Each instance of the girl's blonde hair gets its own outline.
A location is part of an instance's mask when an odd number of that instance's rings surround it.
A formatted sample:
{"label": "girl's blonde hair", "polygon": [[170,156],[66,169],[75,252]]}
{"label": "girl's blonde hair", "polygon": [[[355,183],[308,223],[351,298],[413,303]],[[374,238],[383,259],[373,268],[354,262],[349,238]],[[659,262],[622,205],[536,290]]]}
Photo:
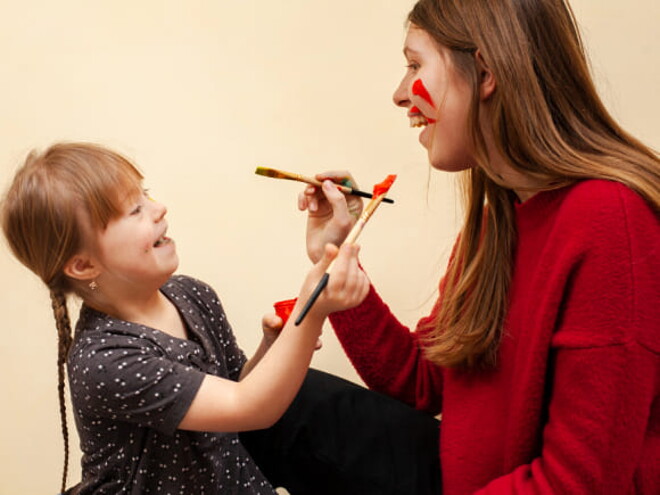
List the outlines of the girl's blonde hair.
{"label": "girl's blonde hair", "polygon": [[58,390],[65,455],[61,492],[65,490],[69,452],[64,392],[65,386],[65,363],[72,340],[71,324],[68,312],[66,295],[73,293],[83,295],[77,285],[63,273],[66,262],[82,249],[84,241],[83,219],[94,231],[105,229],[109,222],[120,214],[121,194],[129,188],[141,187],[142,175],[126,158],[101,146],[85,143],[60,143],[52,146],[42,153],[31,152],[15,176],[2,203],[1,218],[3,232],[14,255],[43,281],[49,289],[58,333]]}
{"label": "girl's blonde hair", "polygon": [[493,366],[496,360],[508,298],[516,233],[512,191],[502,186],[490,168],[484,137],[479,126],[479,71],[476,63],[477,51],[494,76],[497,86],[490,103],[493,109],[491,126],[498,150],[513,168],[543,184],[542,190],[562,187],[583,179],[596,178],[621,182],[637,192],[658,210],[660,202],[660,161],[657,154],[621,129],[606,110],[596,91],[573,14],[567,2],[559,0],[419,0],[408,16],[409,22],[427,32],[437,43],[450,49],[453,65],[472,86],[473,96],[468,131],[471,137],[478,166],[462,174],[466,215],[463,228],[443,284],[442,304],[427,349],[427,356],[439,365],[454,367]]}

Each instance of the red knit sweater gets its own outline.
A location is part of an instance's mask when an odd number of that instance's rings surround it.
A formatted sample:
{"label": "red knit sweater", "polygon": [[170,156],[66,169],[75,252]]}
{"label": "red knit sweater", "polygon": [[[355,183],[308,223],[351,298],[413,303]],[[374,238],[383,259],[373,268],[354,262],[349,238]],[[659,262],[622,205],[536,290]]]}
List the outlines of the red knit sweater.
{"label": "red knit sweater", "polygon": [[[330,319],[348,356],[368,386],[435,414],[442,412],[440,452],[445,495],[480,493],[660,494],[660,220],[649,205],[631,190],[617,183],[592,180],[559,190],[540,193],[516,207],[518,235],[509,305],[497,368],[487,372],[463,372],[438,368],[423,358],[416,334],[399,323],[372,288],[365,302],[354,309],[332,315]],[[416,328],[427,327],[432,315],[421,320]]]}

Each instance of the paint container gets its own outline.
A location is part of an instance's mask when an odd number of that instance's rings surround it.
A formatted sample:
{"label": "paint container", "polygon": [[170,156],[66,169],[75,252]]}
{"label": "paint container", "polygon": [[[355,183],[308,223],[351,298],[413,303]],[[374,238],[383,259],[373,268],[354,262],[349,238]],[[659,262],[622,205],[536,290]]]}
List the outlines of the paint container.
{"label": "paint container", "polygon": [[289,317],[297,301],[297,298],[279,301],[273,304],[276,313],[283,321],[283,325],[285,324]]}

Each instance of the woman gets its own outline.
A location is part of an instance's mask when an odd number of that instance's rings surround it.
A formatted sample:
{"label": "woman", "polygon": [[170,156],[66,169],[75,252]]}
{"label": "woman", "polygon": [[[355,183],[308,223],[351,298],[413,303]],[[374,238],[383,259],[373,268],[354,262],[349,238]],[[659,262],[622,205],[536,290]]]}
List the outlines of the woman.
{"label": "woman", "polygon": [[[404,49],[408,71],[394,94],[394,103],[407,110],[412,127],[423,127],[419,139],[434,169],[460,173],[464,182],[465,218],[432,312],[411,332],[394,317],[373,288],[358,307],[331,315],[332,325],[354,365],[368,386],[432,414],[442,414],[440,457],[443,493],[660,493],[659,441],[660,326],[658,322],[660,299],[660,162],[656,154],[621,129],[607,112],[595,91],[570,6],[562,0],[419,0],[411,11]],[[299,208],[308,211],[308,255],[317,262],[327,241],[340,245],[350,228],[350,218],[361,206],[326,186],[320,191],[308,187],[299,198]],[[334,179],[346,173],[319,174],[318,179]]]}

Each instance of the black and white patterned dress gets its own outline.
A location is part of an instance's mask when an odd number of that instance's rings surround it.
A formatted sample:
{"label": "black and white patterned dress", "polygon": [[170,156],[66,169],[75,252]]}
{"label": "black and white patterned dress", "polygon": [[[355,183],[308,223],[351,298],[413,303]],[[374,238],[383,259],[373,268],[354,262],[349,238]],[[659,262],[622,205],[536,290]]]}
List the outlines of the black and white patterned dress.
{"label": "black and white patterned dress", "polygon": [[207,373],[236,381],[246,358],[237,343],[217,295],[204,283],[186,276],[174,276],[160,289],[178,309],[187,327],[189,340],[182,340],[155,329],[117,319],[83,306],[76,328],[76,336],[67,362],[74,414],[83,452],[81,494],[275,494],[274,490],[241,444],[237,433],[191,432],[177,429]]}

